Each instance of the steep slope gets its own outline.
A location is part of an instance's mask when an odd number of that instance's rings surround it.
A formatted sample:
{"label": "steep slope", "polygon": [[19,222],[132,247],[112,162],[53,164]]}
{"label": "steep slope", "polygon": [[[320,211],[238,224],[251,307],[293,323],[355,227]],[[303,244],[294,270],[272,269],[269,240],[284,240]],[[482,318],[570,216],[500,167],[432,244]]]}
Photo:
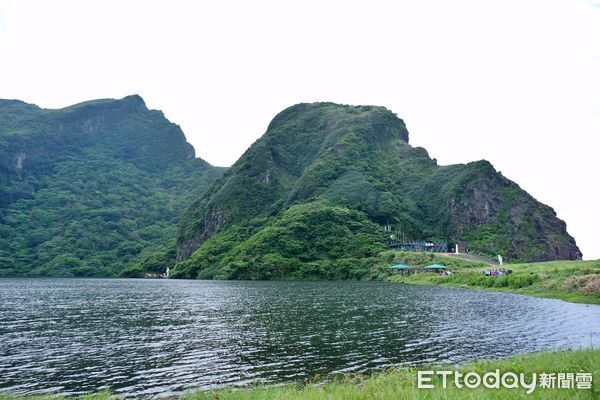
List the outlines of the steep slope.
{"label": "steep slope", "polygon": [[538,202],[498,172],[485,160],[462,165],[438,166],[424,149],[410,147],[405,123],[385,108],[369,106],[346,106],[330,103],[298,104],[285,110],[273,119],[264,135],[202,196],[188,208],[181,219],[177,239],[177,262],[175,276],[217,278],[332,277],[358,277],[369,269],[363,262],[385,248],[382,225],[388,223],[401,227],[404,234],[413,239],[440,239],[469,246],[470,250],[491,254],[502,254],[513,260],[577,259],[582,255],[564,225],[551,208]]}
{"label": "steep slope", "polygon": [[[166,119],[160,111],[148,110],[140,96],[129,96],[121,100],[96,100],[57,110],[44,109],[16,100],[0,100],[0,275],[89,276],[111,276],[121,274],[130,265],[153,251],[167,238],[175,236],[175,227],[182,211],[224,171],[197,158],[180,128]],[[163,265],[153,265],[149,269],[162,271]],[[139,268],[129,273],[141,273]]]}

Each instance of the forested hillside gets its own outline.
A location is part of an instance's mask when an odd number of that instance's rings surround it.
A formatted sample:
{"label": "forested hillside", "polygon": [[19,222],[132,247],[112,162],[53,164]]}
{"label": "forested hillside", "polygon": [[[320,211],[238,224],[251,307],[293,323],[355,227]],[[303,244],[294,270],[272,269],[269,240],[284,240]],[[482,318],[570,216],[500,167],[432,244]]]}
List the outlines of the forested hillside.
{"label": "forested hillside", "polygon": [[[166,119],[160,111],[148,110],[140,96],[130,96],[120,100],[95,100],[56,110],[43,109],[17,100],[0,100],[0,276],[99,276],[138,275],[144,271],[132,267],[136,261],[155,251],[175,235],[175,227],[182,211],[210,185],[223,171],[195,157],[194,149],[186,140],[180,128]],[[145,264],[148,271],[164,271],[163,265]]]}
{"label": "forested hillside", "polygon": [[163,272],[171,265],[174,277],[260,279],[285,278],[364,278],[386,246],[382,225],[392,225],[412,240],[441,240],[469,247],[471,251],[491,255],[501,254],[509,261],[532,261],[581,258],[581,252],[551,207],[541,204],[484,160],[441,167],[423,148],[411,147],[405,122],[383,107],[341,105],[330,103],[298,104],[277,114],[266,131],[230,169],[216,168],[198,158],[179,127],[168,121],[160,111],[149,110],[138,95],[118,100],[96,100],[53,111],[15,100],[0,100],[0,276],[141,276],[147,272]]}
{"label": "forested hillside", "polygon": [[581,254],[573,238],[567,233],[565,224],[550,207],[540,203],[484,160],[464,164],[441,166],[422,148],[409,146],[409,135],[403,120],[381,106],[347,106],[330,103],[296,104],[279,113],[270,124],[267,130],[223,176],[183,214],[178,232],[175,276],[210,278],[361,278],[368,272],[368,259],[386,248],[382,225],[389,224],[402,229],[403,236],[416,240],[442,240],[467,246],[473,251],[491,255],[502,254],[508,260],[530,261],[580,258]]}

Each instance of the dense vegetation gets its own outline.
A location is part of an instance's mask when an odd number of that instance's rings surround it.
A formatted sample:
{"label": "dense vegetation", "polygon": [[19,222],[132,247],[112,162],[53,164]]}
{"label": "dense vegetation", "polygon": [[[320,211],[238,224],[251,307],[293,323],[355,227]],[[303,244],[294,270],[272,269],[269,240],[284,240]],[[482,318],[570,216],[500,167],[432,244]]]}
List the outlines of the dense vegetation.
{"label": "dense vegetation", "polygon": [[468,246],[473,251],[490,255],[503,254],[506,259],[527,261],[581,258],[581,253],[564,225],[551,208],[538,202],[498,172],[485,160],[462,165],[440,166],[423,149],[410,146],[405,123],[383,107],[345,106],[329,103],[316,103],[291,106],[276,116],[263,136],[202,196],[187,209],[180,222],[176,249],[169,248],[170,255],[176,251],[178,262],[173,272],[179,277],[264,279],[299,278],[370,278],[373,274],[373,257],[385,249],[384,224],[392,224],[404,237],[420,240],[443,240]]}
{"label": "dense vegetation", "polygon": [[582,254],[552,209],[538,202],[483,160],[463,165],[440,166],[421,148],[410,147],[405,123],[383,107],[345,106],[329,103],[301,104],[288,108],[274,118],[264,135],[226,172],[194,157],[194,151],[178,126],[169,122],[160,111],[148,110],[139,95],[117,100],[96,100],[52,111],[14,100],[0,100],[0,276],[140,276],[147,272],[161,272],[174,265],[174,277],[234,279],[383,279],[386,244],[381,225],[392,224],[406,239],[441,240],[470,246],[471,251],[493,255],[501,253],[510,261],[577,259]]}
{"label": "dense vegetation", "polygon": [[[245,400],[253,399],[276,400],[282,399],[297,400],[313,400],[329,399],[333,400],[408,399],[482,399],[550,399],[597,399],[600,392],[600,349],[573,350],[520,355],[498,360],[475,361],[457,366],[443,365],[404,369],[392,369],[368,376],[357,374],[337,376],[324,383],[271,386],[261,385],[245,389],[223,389],[211,391],[199,391],[175,397],[188,400]],[[421,389],[417,387],[417,370],[455,370],[463,373],[476,372],[481,376],[497,369],[503,374],[509,372],[524,373],[529,384],[532,373],[592,373],[592,389],[562,388],[546,389],[538,386],[531,394],[527,394],[525,388],[499,389],[489,389],[482,385],[474,389],[456,387],[452,379],[448,380],[448,388],[443,390],[440,377],[436,376],[433,381],[434,389]],[[18,400],[24,398],[42,400],[63,399],[59,396],[37,396],[23,397],[0,394],[0,400]],[[107,400],[111,398],[110,392],[80,397],[86,400]]]}
{"label": "dense vegetation", "polygon": [[377,226],[370,221],[360,212],[343,207],[338,207],[316,202],[292,206],[283,213],[280,218],[256,219],[248,224],[240,225],[221,231],[209,239],[190,259],[180,263],[174,271],[174,276],[196,276],[200,278],[233,279],[364,279],[371,273],[379,274],[378,265],[374,265],[375,257],[383,248],[381,235]]}
{"label": "dense vegetation", "polygon": [[[121,100],[97,100],[58,110],[46,110],[18,101],[0,100],[0,276],[97,276],[138,275],[146,271],[134,264],[164,246],[164,239],[175,236],[175,227],[182,211],[221,174],[222,170],[194,157],[194,150],[187,142],[179,127],[166,120],[161,112],[148,110],[139,96],[131,96]],[[166,266],[157,262],[145,265],[147,271],[162,272]]]}

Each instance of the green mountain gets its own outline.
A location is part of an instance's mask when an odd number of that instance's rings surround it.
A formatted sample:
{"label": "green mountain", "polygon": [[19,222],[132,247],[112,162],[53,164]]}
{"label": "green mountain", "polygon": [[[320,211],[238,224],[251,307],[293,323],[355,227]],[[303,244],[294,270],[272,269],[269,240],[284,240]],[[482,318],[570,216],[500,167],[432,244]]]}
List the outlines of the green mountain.
{"label": "green mountain", "polygon": [[408,145],[409,134],[403,121],[385,108],[369,106],[348,106],[329,103],[296,104],[274,117],[264,135],[252,145],[236,163],[184,212],[179,225],[176,247],[176,263],[173,273],[177,277],[265,279],[274,278],[363,278],[370,273],[369,264],[386,248],[383,225],[388,224],[401,229],[404,236],[416,240],[443,240],[469,247],[470,251],[492,255],[501,254],[508,260],[532,261],[581,258],[581,252],[552,208],[540,203],[483,160],[466,164],[439,166],[424,149]]}
{"label": "green mountain", "polygon": [[[56,276],[99,276],[138,275],[144,272],[137,262],[157,252],[170,261],[171,256],[163,250],[166,238],[175,237],[177,223],[183,210],[224,172],[195,157],[194,150],[178,126],[168,121],[160,111],[148,110],[140,96],[130,96],[120,100],[100,100],[87,102],[56,110],[44,109],[17,100],[0,100],[0,276],[27,275]],[[152,256],[153,262],[144,264],[146,270],[163,272],[166,266],[160,257]]]}

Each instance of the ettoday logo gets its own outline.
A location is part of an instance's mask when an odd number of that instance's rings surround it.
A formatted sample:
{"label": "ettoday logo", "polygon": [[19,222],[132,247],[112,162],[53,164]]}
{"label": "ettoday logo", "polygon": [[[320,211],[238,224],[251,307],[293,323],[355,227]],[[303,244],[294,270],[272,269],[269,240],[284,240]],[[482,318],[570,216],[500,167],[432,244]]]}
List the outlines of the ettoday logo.
{"label": "ettoday logo", "polygon": [[527,394],[531,394],[536,388],[551,389],[577,389],[590,390],[592,387],[592,373],[531,373],[531,374],[508,372],[503,373],[498,369],[482,374],[473,371],[464,373],[459,371],[445,370],[434,371],[432,370],[423,370],[417,371],[417,387],[420,389],[434,389],[438,380],[434,380],[434,376],[441,376],[441,387],[446,389],[451,381],[456,388],[462,389],[463,388],[474,389],[483,386],[490,389],[499,389],[501,388],[512,389],[524,388]]}

